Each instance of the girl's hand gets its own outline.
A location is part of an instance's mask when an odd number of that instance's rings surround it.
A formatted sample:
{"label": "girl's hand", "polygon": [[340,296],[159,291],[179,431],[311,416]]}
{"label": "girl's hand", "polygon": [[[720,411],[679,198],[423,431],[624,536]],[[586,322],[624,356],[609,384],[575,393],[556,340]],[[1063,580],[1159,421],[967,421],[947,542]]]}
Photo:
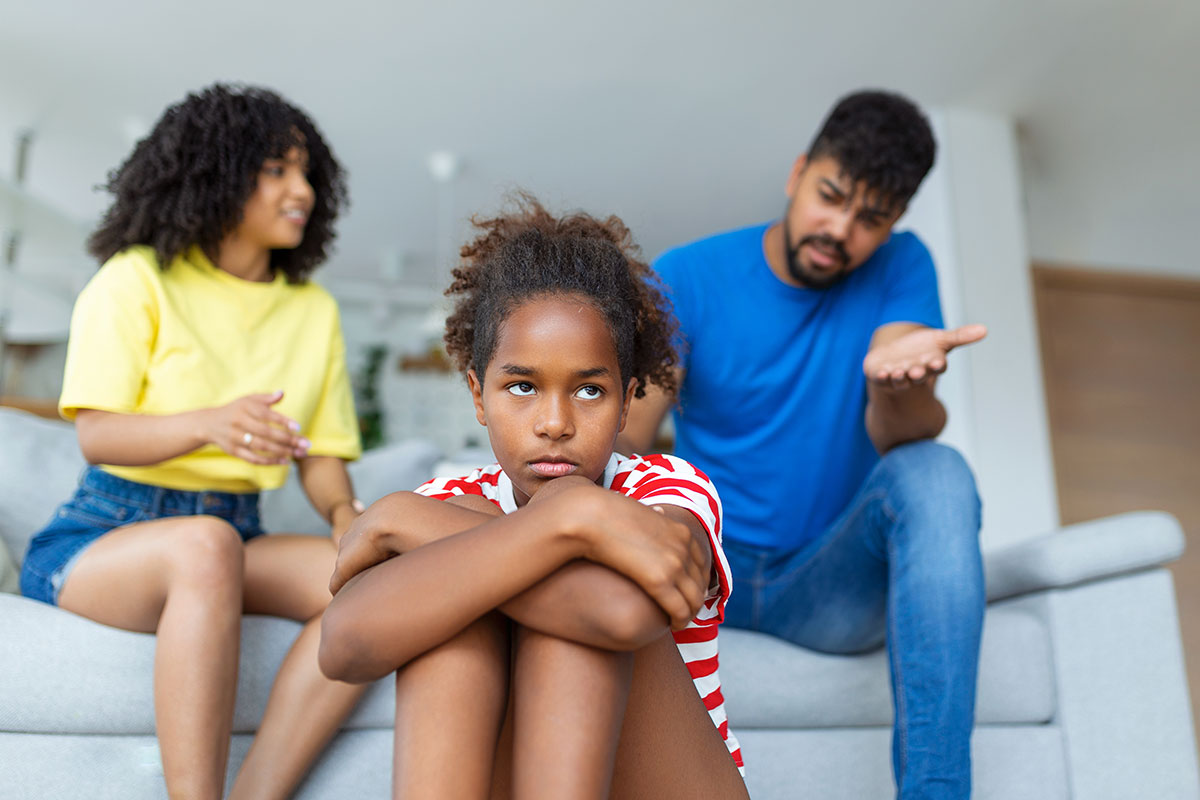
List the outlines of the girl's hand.
{"label": "girl's hand", "polygon": [[330,595],[336,595],[350,579],[367,569],[398,554],[387,545],[384,537],[377,535],[377,530],[371,523],[371,517],[369,508],[366,513],[356,516],[338,543],[338,551],[333,572],[329,584]]}
{"label": "girl's hand", "polygon": [[707,593],[709,582],[707,552],[687,525],[670,518],[661,507],[649,507],[621,495],[592,486],[574,488],[558,493],[570,519],[582,524],[581,531],[586,543],[586,558],[603,564],[633,580],[660,606],[670,619],[672,629],[678,630],[686,626],[700,608]]}
{"label": "girl's hand", "polygon": [[229,454],[254,464],[267,465],[286,464],[293,458],[302,458],[307,455],[310,442],[299,435],[300,424],[270,408],[283,398],[283,390],[267,394],[254,394],[245,396],[223,406],[207,409],[205,417],[206,440]]}

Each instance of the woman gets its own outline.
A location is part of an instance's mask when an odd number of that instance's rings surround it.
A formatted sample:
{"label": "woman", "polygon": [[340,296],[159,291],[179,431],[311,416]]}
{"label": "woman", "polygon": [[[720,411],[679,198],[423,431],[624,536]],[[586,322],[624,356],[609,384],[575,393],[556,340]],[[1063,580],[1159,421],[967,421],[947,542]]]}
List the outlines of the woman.
{"label": "woman", "polygon": [[[334,299],[305,278],[324,260],[345,191],[343,172],[309,117],[269,90],[213,85],[171,107],[108,182],[115,200],[88,245],[103,265],[79,296],[73,316],[60,412],[74,422],[82,451],[90,464],[76,492],[32,541],[22,569],[22,593],[99,622],[128,630],[157,633],[154,682],[156,724],[168,792],[173,797],[219,798],[223,793],[236,690],[241,615],[249,612],[287,617],[307,623],[279,671],[261,727],[233,788],[232,797],[288,796],[363,690],[324,679],[317,667],[318,622],[330,597],[326,588],[340,537],[360,510],[344,463],[361,453]],[[258,515],[258,491],[282,486],[293,460],[312,505],[331,525],[331,538],[263,534]]]}

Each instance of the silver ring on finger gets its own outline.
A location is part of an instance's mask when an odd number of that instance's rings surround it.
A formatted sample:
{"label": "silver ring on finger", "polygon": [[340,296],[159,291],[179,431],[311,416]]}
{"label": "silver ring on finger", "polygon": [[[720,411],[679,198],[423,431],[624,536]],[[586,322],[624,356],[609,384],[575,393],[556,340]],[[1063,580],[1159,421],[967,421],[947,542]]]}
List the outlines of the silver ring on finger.
{"label": "silver ring on finger", "polygon": [[250,446],[253,440],[253,434],[249,432],[244,432],[242,439],[243,444],[248,447]]}

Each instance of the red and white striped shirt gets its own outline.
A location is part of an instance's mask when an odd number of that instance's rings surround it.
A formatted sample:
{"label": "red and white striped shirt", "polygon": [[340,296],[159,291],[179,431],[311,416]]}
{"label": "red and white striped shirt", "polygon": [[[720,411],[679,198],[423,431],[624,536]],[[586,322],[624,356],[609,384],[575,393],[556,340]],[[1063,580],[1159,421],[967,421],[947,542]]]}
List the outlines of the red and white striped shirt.
{"label": "red and white striped shirt", "polygon": [[[721,545],[722,508],[716,489],[704,473],[686,461],[669,455],[632,456],[628,458],[614,453],[605,469],[603,486],[647,505],[675,505],[690,511],[700,522],[708,534],[717,580],[696,615],[684,629],[673,632],[674,639],[701,698],[740,771],[744,767],[740,747],[728,725],[718,671],[718,625],[723,620],[724,606],[732,590],[731,573]],[[511,481],[497,463],[459,478],[435,478],[418,487],[415,493],[441,500],[464,495],[479,495],[493,502],[507,514],[517,510]]]}

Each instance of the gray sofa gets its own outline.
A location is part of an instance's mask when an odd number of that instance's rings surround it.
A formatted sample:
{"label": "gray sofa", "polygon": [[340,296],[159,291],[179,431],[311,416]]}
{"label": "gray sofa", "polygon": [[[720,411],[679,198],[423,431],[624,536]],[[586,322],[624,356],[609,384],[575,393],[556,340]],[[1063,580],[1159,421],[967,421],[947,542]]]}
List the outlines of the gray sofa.
{"label": "gray sofa", "polygon": [[[1195,750],[1170,574],[1160,565],[1180,555],[1183,534],[1168,515],[1143,512],[1072,526],[987,555],[990,606],[985,624],[974,742],[976,798],[1172,799],[1200,797]],[[7,798],[156,798],[165,796],[154,735],[151,694],[152,636],[115,630],[11,594],[0,594],[0,796]],[[731,724],[743,744],[753,798],[884,798],[892,793],[889,747],[891,706],[883,653],[837,658],[808,652],[767,636],[731,629],[721,633],[722,674]],[[0,408],[0,538],[18,558],[29,536],[71,490],[82,463],[70,427]],[[386,679],[373,687],[297,795],[302,798],[387,797],[389,787],[392,706],[391,687]],[[299,625],[283,620],[250,616],[245,620],[231,772],[240,761],[261,716],[272,676]],[[431,444],[413,441],[371,452],[351,469],[364,500],[414,485],[429,474],[440,455]],[[267,529],[320,531],[321,525],[293,484],[264,499]]]}

